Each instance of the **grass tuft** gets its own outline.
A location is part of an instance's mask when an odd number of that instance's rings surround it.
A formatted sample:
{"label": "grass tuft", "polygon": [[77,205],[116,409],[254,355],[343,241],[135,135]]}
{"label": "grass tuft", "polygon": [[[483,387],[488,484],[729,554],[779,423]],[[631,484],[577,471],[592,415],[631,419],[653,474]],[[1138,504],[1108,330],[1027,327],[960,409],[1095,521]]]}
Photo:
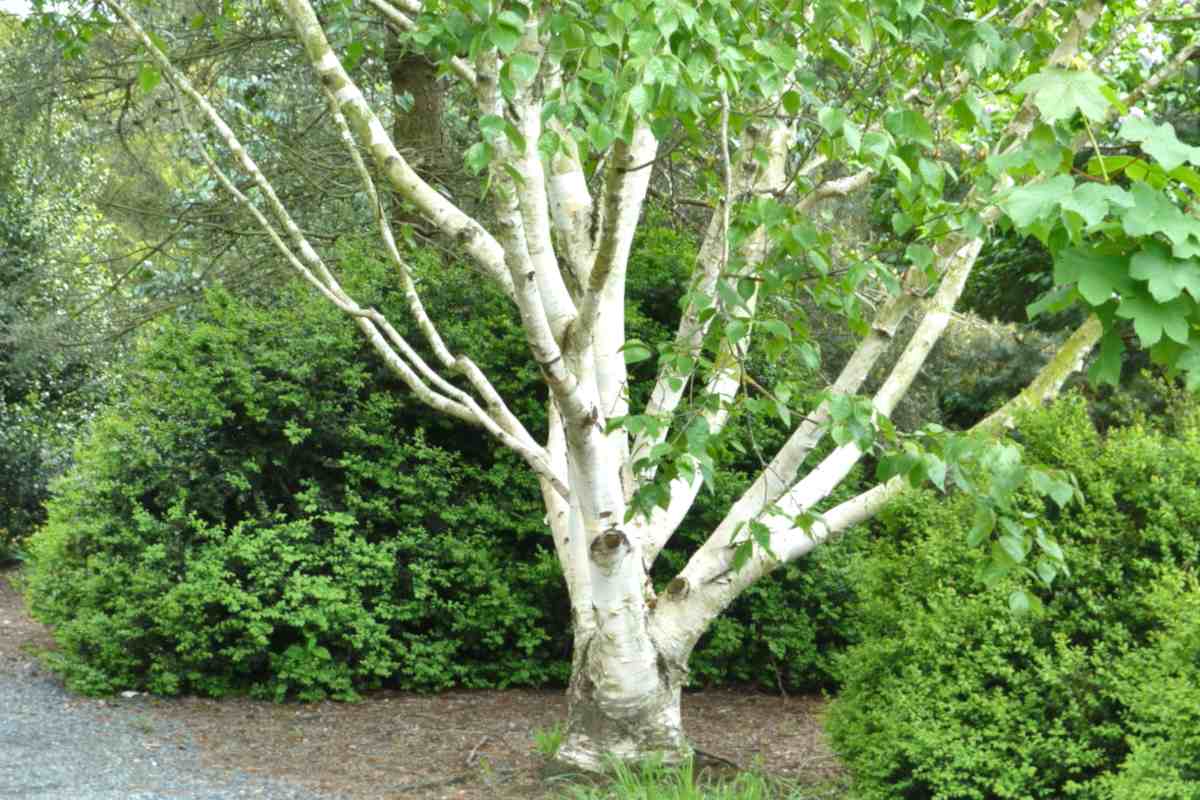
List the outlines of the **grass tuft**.
{"label": "grass tuft", "polygon": [[846,800],[846,787],[840,783],[800,784],[769,777],[756,772],[719,773],[708,769],[698,769],[690,760],[673,767],[651,762],[635,766],[615,763],[611,770],[611,779],[606,785],[572,786],[561,796],[566,800]]}

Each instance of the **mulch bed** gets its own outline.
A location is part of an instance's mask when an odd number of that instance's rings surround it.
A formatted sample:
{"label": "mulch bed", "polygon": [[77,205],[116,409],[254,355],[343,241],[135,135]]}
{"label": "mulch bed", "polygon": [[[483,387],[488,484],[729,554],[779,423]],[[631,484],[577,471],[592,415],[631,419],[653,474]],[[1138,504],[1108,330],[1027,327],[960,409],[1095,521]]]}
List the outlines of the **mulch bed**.
{"label": "mulch bed", "polygon": [[[501,691],[453,691],[432,695],[382,691],[371,694],[361,703],[276,704],[248,699],[150,698],[79,699],[79,703],[127,707],[149,722],[163,720],[188,732],[207,766],[266,775],[355,800],[390,798],[509,800],[562,797],[565,782],[534,748],[533,731],[549,730],[566,717],[562,691],[516,689]],[[839,765],[825,742],[820,723],[825,701],[818,697],[782,697],[747,691],[709,690],[684,695],[684,727],[699,750],[744,767],[807,784],[828,784],[841,778]],[[46,629],[28,617],[10,573],[0,575],[0,670],[14,674],[36,671],[35,654],[54,645]]]}

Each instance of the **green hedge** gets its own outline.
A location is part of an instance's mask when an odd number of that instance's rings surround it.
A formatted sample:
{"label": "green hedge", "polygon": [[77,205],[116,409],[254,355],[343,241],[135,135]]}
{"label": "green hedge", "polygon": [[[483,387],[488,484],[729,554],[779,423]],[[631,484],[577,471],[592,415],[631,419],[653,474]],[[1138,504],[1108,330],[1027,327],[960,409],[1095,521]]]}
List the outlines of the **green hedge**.
{"label": "green hedge", "polygon": [[214,695],[245,687],[259,695],[343,696],[386,682],[412,688],[533,683],[562,678],[561,653],[554,650],[567,609],[544,590],[556,571],[543,537],[535,496],[501,491],[521,467],[501,454],[489,462],[437,447],[411,419],[410,401],[364,352],[360,335],[331,309],[297,291],[273,307],[259,307],[213,292],[198,323],[164,323],[142,350],[124,400],[101,416],[49,506],[49,523],[31,540],[28,585],[33,612],[53,626],[62,651],[53,658],[73,688],[94,693],[135,686],[166,694],[190,690]]}
{"label": "green hedge", "polygon": [[1072,575],[1042,594],[1045,616],[1014,618],[1006,607],[1007,591],[982,589],[973,578],[975,557],[964,542],[971,525],[970,502],[911,492],[882,517],[878,538],[853,575],[862,597],[855,622],[863,639],[837,659],[844,688],[831,709],[828,727],[835,747],[853,772],[861,798],[1200,798],[1200,588],[1195,577],[1200,555],[1200,429],[1194,413],[1178,422],[1173,436],[1134,426],[1099,436],[1077,397],[1026,418],[1018,431],[1032,460],[1071,470],[1078,477],[1087,505],[1061,513],[1037,507],[1065,551]]}
{"label": "green hedge", "polygon": [[[188,320],[164,322],[141,344],[121,400],[96,419],[71,471],[56,485],[47,525],[33,538],[27,578],[32,609],[54,628],[61,649],[51,659],[72,688],[97,694],[123,689],[213,694],[247,690],[264,697],[348,697],[373,686],[426,689],[563,683],[569,671],[569,610],[535,484],[524,464],[482,435],[425,409],[386,373],[353,324],[302,285],[284,291],[276,302],[254,303],[214,290]],[[753,590],[709,633],[693,661],[695,683],[748,682],[791,689],[828,684],[828,645],[847,639],[840,610],[850,591],[843,562],[836,554],[782,570],[781,580]],[[544,391],[505,299],[478,284],[465,285],[430,257],[416,262],[428,302],[452,344],[467,345],[538,437],[544,435]],[[692,243],[667,229],[640,239],[631,277],[630,334],[651,341],[675,324]],[[722,467],[719,495],[705,495],[655,577],[665,582],[736,490],[746,485],[753,460],[731,453]],[[349,249],[343,260],[358,296],[400,323],[406,317],[386,269]],[[759,442],[779,440],[782,431],[754,421]]]}

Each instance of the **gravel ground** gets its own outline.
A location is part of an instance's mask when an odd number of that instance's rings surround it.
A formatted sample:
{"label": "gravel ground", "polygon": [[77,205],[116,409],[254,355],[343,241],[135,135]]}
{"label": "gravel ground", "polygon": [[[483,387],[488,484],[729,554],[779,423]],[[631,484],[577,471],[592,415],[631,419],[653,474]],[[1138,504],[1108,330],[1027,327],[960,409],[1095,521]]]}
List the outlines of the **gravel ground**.
{"label": "gravel ground", "polygon": [[32,667],[24,675],[0,674],[0,800],[223,800],[235,798],[262,798],[266,800],[335,800],[335,796],[313,792],[263,777],[203,768],[187,733],[146,714],[140,698],[120,698],[101,701],[77,698]]}

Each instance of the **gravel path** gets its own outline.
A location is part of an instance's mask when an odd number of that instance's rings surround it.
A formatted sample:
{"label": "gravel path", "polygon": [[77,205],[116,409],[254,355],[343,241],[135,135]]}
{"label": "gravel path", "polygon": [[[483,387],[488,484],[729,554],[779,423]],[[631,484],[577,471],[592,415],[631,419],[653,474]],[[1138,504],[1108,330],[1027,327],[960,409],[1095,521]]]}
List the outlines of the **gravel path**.
{"label": "gravel path", "polygon": [[204,768],[185,731],[145,714],[142,698],[119,698],[101,701],[72,696],[38,670],[31,668],[16,673],[0,672],[0,800],[225,800],[229,798],[261,798],[265,800],[337,800],[332,795],[316,794],[302,788],[248,774],[218,772]]}

